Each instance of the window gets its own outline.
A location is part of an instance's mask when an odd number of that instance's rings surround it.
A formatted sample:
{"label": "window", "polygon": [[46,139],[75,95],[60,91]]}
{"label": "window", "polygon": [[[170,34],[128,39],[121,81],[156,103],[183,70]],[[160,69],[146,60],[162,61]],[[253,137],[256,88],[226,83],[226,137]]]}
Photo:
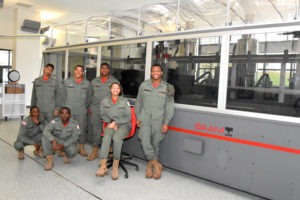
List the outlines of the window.
{"label": "window", "polygon": [[130,44],[114,46],[110,46],[102,47],[102,63],[107,62],[111,67],[111,74],[120,81],[123,88],[124,96],[131,98],[136,98],[140,84],[144,81],[145,77],[145,67],[146,47],[146,43],[139,43],[135,44]]}
{"label": "window", "polygon": [[[44,66],[49,63],[53,64],[54,66],[54,70],[51,76],[59,82],[63,79],[64,79],[65,67],[65,51],[58,51],[56,52],[52,52],[44,53]],[[43,69],[43,67],[41,70],[41,74]]]}
{"label": "window", "polygon": [[97,57],[98,47],[95,47],[91,48],[86,48],[71,50],[69,52],[69,60],[68,73],[68,77],[73,77],[73,71],[76,65],[82,65],[85,69],[85,75],[86,79],[90,81],[94,78],[96,77],[96,73]]}
{"label": "window", "polygon": [[158,64],[162,66],[164,70],[163,79],[168,82],[174,85],[175,89],[175,102],[183,104],[198,105],[212,107],[217,107],[218,93],[220,55],[219,54],[221,46],[219,37],[209,37],[205,38],[199,38],[163,41],[158,41],[153,43],[153,55],[152,64]]}
{"label": "window", "polygon": [[298,32],[280,32],[278,33],[252,34],[242,35],[235,35],[231,37],[228,79],[227,103],[226,107],[229,109],[262,113],[275,114],[289,116],[300,116],[300,43],[298,39]]}

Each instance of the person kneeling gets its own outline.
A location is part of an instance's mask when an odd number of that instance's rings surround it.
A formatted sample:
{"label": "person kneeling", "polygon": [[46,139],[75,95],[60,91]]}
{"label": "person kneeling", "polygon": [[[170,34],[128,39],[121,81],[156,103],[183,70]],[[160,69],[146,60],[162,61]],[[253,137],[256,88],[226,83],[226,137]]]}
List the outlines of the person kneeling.
{"label": "person kneeling", "polygon": [[26,117],[21,123],[17,139],[14,144],[14,148],[18,151],[18,159],[24,159],[24,147],[28,145],[34,145],[35,147],[34,154],[42,158],[44,157],[41,145],[41,141],[43,130],[43,126],[40,121],[40,115],[39,108],[36,106],[32,106],[30,109],[30,116]]}
{"label": "person kneeling", "polygon": [[119,174],[118,170],[123,140],[129,133],[131,129],[131,110],[130,105],[127,99],[120,96],[121,92],[121,87],[119,83],[115,82],[110,86],[111,97],[109,96],[105,97],[101,103],[101,118],[108,124],[104,131],[104,136],[102,140],[102,144],[100,154],[100,167],[96,173],[96,176],[105,176],[108,172],[106,165],[110,147],[112,140],[113,142],[113,159],[112,179],[116,180]]}
{"label": "person kneeling", "polygon": [[54,165],[53,152],[58,151],[62,151],[64,158],[64,163],[69,163],[71,158],[77,154],[79,150],[77,144],[80,134],[80,128],[77,121],[70,119],[71,112],[68,107],[64,107],[60,109],[60,118],[51,121],[45,128],[42,139],[42,143],[45,156],[46,156],[47,162],[45,166],[45,170],[51,170]]}

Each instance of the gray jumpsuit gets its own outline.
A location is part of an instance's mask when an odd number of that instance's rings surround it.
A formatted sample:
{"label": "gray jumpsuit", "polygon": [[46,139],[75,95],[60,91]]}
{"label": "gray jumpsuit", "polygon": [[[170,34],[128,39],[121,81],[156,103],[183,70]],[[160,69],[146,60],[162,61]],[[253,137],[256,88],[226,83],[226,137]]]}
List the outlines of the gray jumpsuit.
{"label": "gray jumpsuit", "polygon": [[43,152],[45,156],[50,155],[52,155],[53,151],[52,150],[52,140],[56,140],[58,144],[64,144],[64,147],[62,151],[64,151],[67,157],[70,158],[74,156],[78,153],[78,147],[77,143],[80,135],[80,129],[78,124],[75,120],[71,119],[70,119],[69,123],[65,126],[63,126],[63,124],[60,118],[55,118],[57,119],[53,120],[49,123],[47,125],[44,130],[42,140]]}
{"label": "gray jumpsuit", "polygon": [[43,133],[44,126],[40,123],[41,124],[37,124],[33,121],[32,121],[30,116],[29,116],[25,118],[21,123],[17,139],[14,144],[14,148],[18,151],[22,151],[26,145],[32,145],[35,143],[41,144],[41,140]]}
{"label": "gray jumpsuit", "polygon": [[94,146],[98,146],[99,145],[101,141],[101,137],[100,133],[102,132],[102,125],[100,115],[100,108],[101,102],[106,96],[110,96],[110,87],[112,83],[117,82],[119,81],[112,76],[109,76],[107,80],[103,83],[100,77],[97,77],[93,79],[91,83],[92,87],[92,97],[90,106],[91,114],[91,120],[93,136],[93,141],[92,145]]}
{"label": "gray jumpsuit", "polygon": [[38,106],[40,111],[40,113],[45,121],[46,124],[56,117],[53,116],[53,114],[55,109],[58,110],[60,109],[60,99],[61,101],[60,94],[60,88],[56,80],[50,77],[47,81],[44,81],[42,77],[39,77],[34,80],[32,93],[31,102],[31,106]]}
{"label": "gray jumpsuit", "polygon": [[103,121],[107,123],[108,126],[111,122],[115,121],[116,125],[118,125],[118,128],[115,132],[113,128],[106,127],[104,131],[104,136],[102,140],[102,145],[100,153],[100,159],[107,159],[111,142],[113,140],[113,155],[114,159],[119,160],[123,143],[124,138],[130,133],[131,127],[131,110],[130,105],[127,99],[120,96],[117,102],[114,105],[110,97],[105,97],[101,104],[101,117]]}
{"label": "gray jumpsuit", "polygon": [[62,105],[70,108],[71,110],[71,118],[75,120],[79,123],[81,133],[79,141],[80,144],[85,144],[85,140],[87,123],[87,112],[91,98],[92,90],[90,83],[86,80],[85,79],[78,83],[76,81],[74,78],[70,78],[66,80],[65,80],[62,86],[62,95],[63,103]]}
{"label": "gray jumpsuit", "polygon": [[141,141],[142,147],[145,155],[148,160],[158,160],[159,146],[160,142],[164,139],[165,134],[162,133],[162,128],[163,124],[169,124],[174,115],[174,96],[175,90],[173,85],[166,83],[168,82],[163,81],[156,87],[154,87],[151,78],[150,80],[146,80],[140,85],[136,102],[135,107],[135,111],[137,120],[141,121],[141,125],[138,136]]}

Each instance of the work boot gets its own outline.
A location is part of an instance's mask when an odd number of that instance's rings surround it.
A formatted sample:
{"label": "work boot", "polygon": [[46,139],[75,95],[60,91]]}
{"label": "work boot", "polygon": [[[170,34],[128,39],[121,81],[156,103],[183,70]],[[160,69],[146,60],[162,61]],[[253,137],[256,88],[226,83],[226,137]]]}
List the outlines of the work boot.
{"label": "work boot", "polygon": [[107,159],[101,159],[100,162],[100,167],[96,173],[96,176],[103,177],[103,176],[108,174],[107,163]]}
{"label": "work boot", "polygon": [[84,145],[85,144],[79,144],[79,154],[84,157],[88,156],[89,155],[85,152]]}
{"label": "work boot", "polygon": [[33,151],[34,155],[35,155],[41,158],[44,158],[43,151],[42,152],[42,147],[41,147],[37,149],[36,149]]}
{"label": "work boot", "polygon": [[152,178],[153,176],[153,161],[148,161],[148,164],[146,170],[146,178]]}
{"label": "work boot", "polygon": [[65,152],[61,151],[58,153],[58,157],[64,157],[65,156]]}
{"label": "work boot", "polygon": [[98,146],[93,146],[92,148],[92,152],[88,158],[86,159],[89,161],[91,161],[98,157]]}
{"label": "work boot", "polygon": [[119,169],[119,160],[115,160],[114,158],[113,162],[112,171],[112,179],[114,180],[118,179],[119,172],[118,167]]}
{"label": "work boot", "polygon": [[154,179],[159,179],[161,176],[161,172],[163,168],[163,167],[157,160],[153,160],[154,172]]}
{"label": "work boot", "polygon": [[45,166],[45,170],[47,170],[47,171],[52,169],[53,165],[54,167],[54,163],[53,156],[52,155],[48,155],[46,156],[47,162]]}
{"label": "work boot", "polygon": [[68,158],[65,154],[64,156],[64,162],[65,164],[69,164],[70,162],[70,158]]}
{"label": "work boot", "polygon": [[18,151],[18,159],[24,159],[24,150],[20,150],[22,151]]}

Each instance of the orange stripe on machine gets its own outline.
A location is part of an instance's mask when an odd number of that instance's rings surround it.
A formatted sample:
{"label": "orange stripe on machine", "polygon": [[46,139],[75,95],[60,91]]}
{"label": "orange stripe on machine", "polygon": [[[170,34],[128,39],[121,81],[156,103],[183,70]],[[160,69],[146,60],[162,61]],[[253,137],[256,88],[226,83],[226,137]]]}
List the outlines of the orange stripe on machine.
{"label": "orange stripe on machine", "polygon": [[180,128],[172,127],[170,125],[169,130],[186,133],[200,136],[210,138],[226,141],[236,143],[248,145],[258,147],[263,148],[280,151],[296,154],[300,154],[300,150],[286,147],[279,146],[268,144],[251,141],[240,139],[229,137],[219,135],[208,133],[201,132],[184,129]]}

